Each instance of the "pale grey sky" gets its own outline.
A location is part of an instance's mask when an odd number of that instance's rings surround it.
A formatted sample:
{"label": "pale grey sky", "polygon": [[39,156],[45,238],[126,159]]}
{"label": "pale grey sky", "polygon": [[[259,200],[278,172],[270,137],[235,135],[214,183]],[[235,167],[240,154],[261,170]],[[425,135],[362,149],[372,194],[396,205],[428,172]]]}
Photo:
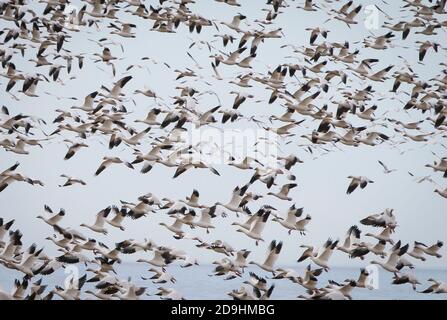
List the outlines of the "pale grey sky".
{"label": "pale grey sky", "polygon": [[[208,241],[224,239],[237,249],[247,248],[253,251],[250,258],[258,261],[264,258],[268,243],[273,239],[285,241],[278,264],[297,265],[295,261],[301,253],[300,244],[321,246],[328,237],[342,239],[350,225],[358,224],[363,233],[380,231],[359,225],[359,220],[370,214],[382,212],[386,208],[394,208],[399,224],[394,237],[404,242],[421,241],[428,244],[445,239],[447,223],[447,200],[434,193],[434,186],[429,183],[416,184],[408,171],[419,177],[433,172],[423,166],[438,159],[432,152],[445,157],[445,149],[438,142],[446,139],[437,134],[429,145],[405,141],[391,129],[379,126],[386,116],[407,122],[420,120],[432,115],[413,110],[403,111],[403,103],[390,98],[391,80],[383,84],[373,83],[376,98],[367,105],[377,104],[377,129],[404,143],[394,147],[387,143],[374,147],[362,145],[356,148],[338,145],[341,150],[328,146],[334,152],[309,154],[302,145],[307,142],[300,135],[311,133],[319,123],[308,119],[303,125],[292,130],[296,135],[290,144],[282,146],[285,156],[293,152],[305,162],[293,168],[298,187],[289,192],[294,201],[288,202],[268,196],[249,206],[253,213],[262,204],[270,204],[284,214],[293,202],[313,216],[306,237],[295,233],[290,235],[278,224],[268,223],[264,232],[265,243],[255,247],[253,242],[230,225],[235,219],[233,212],[226,218],[216,218],[214,222],[218,227],[209,234],[197,229],[190,231]],[[75,227],[82,223],[93,223],[97,212],[110,204],[119,204],[119,200],[134,201],[141,195],[151,192],[160,198],[183,199],[195,188],[200,192],[200,202],[207,205],[228,201],[235,186],[245,184],[254,172],[218,165],[219,177],[206,170],[193,170],[173,180],[174,169],[157,165],[146,175],[122,166],[113,166],[98,177],[93,176],[103,156],[116,155],[129,160],[133,159],[130,149],[122,146],[108,151],[106,138],[96,135],[88,138],[89,148],[83,149],[67,162],[63,160],[67,148],[63,142],[64,138],[75,139],[70,133],[64,132],[59,136],[43,144],[44,148],[29,147],[30,155],[19,155],[0,150],[0,171],[19,160],[21,173],[43,181],[46,187],[34,187],[27,184],[15,183],[0,193],[1,216],[5,219],[17,219],[14,227],[23,230],[25,244],[35,242],[54,253],[54,246],[43,239],[52,233],[49,227],[35,218],[46,204],[55,209],[62,207],[68,212],[61,225]],[[124,104],[131,113],[126,122],[143,117],[155,104],[154,99],[131,95],[135,89],[152,88],[163,100],[164,104],[172,108],[170,97],[179,94],[175,88],[183,81],[175,81],[174,69],[192,68],[203,77],[195,82],[187,80],[187,84],[201,91],[213,90],[217,93],[225,109],[231,108],[234,96],[228,93],[241,88],[228,83],[231,78],[246,71],[234,66],[219,65],[219,71],[226,80],[218,81],[212,77],[210,54],[205,46],[188,49],[192,39],[210,41],[213,46],[226,52],[234,51],[238,41],[226,48],[212,36],[218,33],[214,27],[204,28],[200,35],[190,34],[183,24],[174,35],[150,31],[153,22],[118,13],[122,21],[136,23],[136,39],[126,39],[108,34],[107,23],[100,23],[100,31],[93,27],[74,34],[63,47],[75,53],[86,53],[84,68],[80,71],[75,64],[69,77],[63,69],[60,77],[64,84],[39,82],[37,99],[17,94],[21,101],[15,101],[4,90],[8,79],[1,77],[1,104],[7,106],[12,114],[21,113],[42,117],[49,125],[42,128],[49,134],[56,128],[51,123],[56,115],[55,108],[67,110],[82,101],[60,100],[44,92],[59,96],[75,96],[80,99],[104,85],[109,86],[123,75],[129,64],[146,64],[150,71],[134,68],[128,73],[134,76],[123,91],[135,100],[136,106],[130,101]],[[435,54],[430,50],[422,64],[417,63],[417,47],[414,41],[426,39],[412,32],[404,42],[398,32],[392,48],[382,51],[364,48],[361,43],[366,36],[384,34],[388,29],[368,30],[363,25],[364,13],[360,14],[358,25],[348,28],[343,22],[334,20],[324,23],[327,17],[319,12],[307,12],[293,8],[301,2],[288,1],[291,5],[276,20],[271,28],[282,27],[285,36],[281,39],[267,39],[261,44],[253,64],[253,72],[265,74],[281,63],[298,62],[291,48],[280,48],[285,44],[300,46],[308,45],[309,35],[305,28],[320,25],[330,30],[327,41],[336,42],[350,41],[351,51],[360,48],[359,58],[379,58],[380,62],[372,68],[377,71],[391,64],[395,65],[394,71],[405,67],[398,55],[404,56],[421,79],[427,80],[441,74],[440,62],[447,61],[445,49]],[[138,220],[125,220],[125,232],[111,228],[107,237],[80,228],[84,234],[95,237],[108,244],[129,238],[140,240],[151,238],[158,244],[178,246],[205,264],[221,256],[196,248],[191,241],[174,240],[172,234],[157,224],[170,219],[162,212]],[[218,21],[229,21],[239,12],[248,16],[250,26],[242,24],[244,30],[257,27],[253,20],[265,18],[265,1],[241,1],[242,7],[238,8],[211,1],[198,1],[189,8],[218,23],[221,33],[234,33]],[[244,103],[239,110],[246,116],[254,115],[263,120],[271,114],[279,115],[285,110],[279,103],[267,104],[270,92],[255,82],[253,88],[241,90],[251,92],[256,98]],[[117,62],[117,76],[113,77],[109,66],[92,62],[94,52],[101,52],[101,48],[88,39],[97,40],[105,36],[124,45],[124,53],[116,46],[109,46],[113,54],[123,59]],[[396,21],[410,18],[408,11],[401,13],[402,2],[362,1],[364,5],[378,3]],[[365,175],[376,182],[365,189],[346,196],[349,175]],[[12,60],[20,70],[30,73],[37,72],[32,63],[27,61],[36,50],[28,50],[24,59],[15,54]],[[85,179],[88,185],[59,188],[62,173]],[[319,107],[328,102],[330,110],[335,111],[336,106],[328,100],[340,100],[334,84],[328,94],[321,94],[316,103]],[[370,258],[364,262],[352,261],[344,253],[336,252],[331,260],[333,265],[365,265]],[[218,105],[213,95],[202,95],[197,108],[203,111]],[[354,76],[349,76],[349,90],[366,87],[367,83]],[[444,267],[446,259],[430,258],[423,266]],[[446,33],[444,28],[429,39],[445,45]],[[384,175],[378,159],[399,171]],[[252,123],[242,119],[231,127],[253,127]],[[266,193],[265,185],[257,183],[252,188],[253,192]],[[197,70],[186,52],[191,53],[204,69]],[[298,72],[295,86],[289,85],[291,91],[304,81]],[[31,8],[41,13],[43,4],[31,4]],[[433,178],[442,185],[447,185],[439,173]],[[1,27],[14,27],[11,22],[0,20]],[[153,58],[158,64],[139,60],[146,56]],[[400,91],[410,91],[410,85],[402,84]],[[279,177],[277,188],[287,181],[284,177]],[[424,132],[432,130],[432,125],[423,124]],[[48,74],[48,67],[40,67],[39,72]],[[384,15],[380,13],[380,26],[386,21]],[[365,125],[349,116],[355,125]],[[400,99],[409,99],[405,94],[399,94]],[[149,150],[148,140],[142,150]],[[380,100],[379,92],[388,98]],[[157,135],[163,131],[152,129]],[[336,9],[343,3],[334,3]],[[171,65],[169,70],[162,62]]]}

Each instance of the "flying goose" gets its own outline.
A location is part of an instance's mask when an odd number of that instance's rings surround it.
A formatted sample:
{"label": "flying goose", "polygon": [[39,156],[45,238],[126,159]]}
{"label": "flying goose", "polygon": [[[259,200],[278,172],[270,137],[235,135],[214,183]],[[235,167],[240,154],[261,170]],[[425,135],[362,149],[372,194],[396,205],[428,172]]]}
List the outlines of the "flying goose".
{"label": "flying goose", "polygon": [[386,227],[396,227],[397,225],[396,217],[393,213],[394,209],[391,209],[387,208],[381,213],[377,214],[373,214],[361,220],[360,223],[370,226],[381,227],[385,228]]}
{"label": "flying goose", "polygon": [[314,250],[311,246],[306,249],[298,260],[298,262],[304,261],[308,258],[312,260],[315,264],[321,267],[327,272],[330,268],[328,262],[333,253],[333,250],[337,247],[339,240],[333,241],[329,238],[324,245],[323,249],[319,255],[318,256],[318,252],[314,252]]}
{"label": "flying goose", "polygon": [[434,192],[437,193],[444,198],[447,198],[447,188],[443,189],[444,190],[440,189],[435,189]]}
{"label": "flying goose", "polygon": [[118,157],[103,157],[103,160],[98,169],[96,170],[95,175],[96,176],[97,176],[107,168],[113,164],[118,164],[123,163],[128,167],[132,169],[134,169],[133,165],[131,163],[123,161]]}
{"label": "flying goose", "polygon": [[358,257],[362,260],[364,260],[364,256],[371,252],[372,253],[381,256],[383,259],[388,254],[384,251],[386,246],[386,241],[380,240],[377,244],[373,245],[368,243],[362,242],[352,244],[355,248],[352,249],[350,253],[350,258],[354,258]]}
{"label": "flying goose", "polygon": [[80,300],[81,290],[84,285],[85,284],[87,275],[86,274],[81,277],[78,279],[73,278],[75,277],[71,277],[67,283],[67,287],[63,288],[59,286],[56,286],[54,290],[51,291],[52,293],[57,295],[64,300]]}
{"label": "flying goose", "polygon": [[68,175],[63,174],[59,176],[66,179],[66,182],[63,184],[58,186],[60,187],[64,187],[71,186],[76,184],[87,185],[85,184],[87,183],[80,179],[68,176]]}
{"label": "flying goose", "polygon": [[288,197],[289,190],[297,186],[297,184],[293,183],[291,184],[286,184],[282,186],[281,190],[277,193],[268,192],[267,195],[272,195],[282,200],[292,201],[292,198]]}
{"label": "flying goose", "polygon": [[170,274],[163,268],[160,270],[158,270],[154,268],[151,268],[147,271],[153,272],[154,274],[151,278],[142,277],[143,280],[154,280],[151,282],[156,283],[166,283],[170,282],[172,283],[176,283],[177,279]]}
{"label": "flying goose", "polygon": [[346,234],[346,236],[342,246],[337,246],[336,249],[351,255],[352,250],[355,248],[355,244],[359,243],[361,232],[361,230],[355,225],[349,228]]}
{"label": "flying goose", "polygon": [[159,287],[158,290],[158,292],[154,294],[160,296],[161,299],[166,300],[185,300],[185,299],[182,294],[178,291],[172,288],[167,288]]}
{"label": "flying goose", "polygon": [[167,225],[166,223],[162,222],[159,223],[159,225],[161,225],[168,229],[170,231],[177,235],[181,235],[185,232],[182,229],[182,225],[183,227],[184,223],[181,218],[176,217],[174,223],[171,225]]}
{"label": "flying goose", "polygon": [[281,225],[287,229],[288,229],[288,232],[290,235],[292,230],[297,230],[297,217],[301,217],[304,208],[296,208],[294,203],[288,210],[286,219],[284,219],[276,215],[275,214],[273,219],[272,217],[272,221],[278,222]]}
{"label": "flying goose", "polygon": [[122,223],[128,214],[127,210],[125,208],[119,209],[115,206],[112,206],[112,210],[115,215],[113,218],[114,219],[106,220],[105,221],[112,226],[121,230],[122,231],[126,230],[125,229],[122,225]]}
{"label": "flying goose", "polygon": [[348,176],[348,179],[351,179],[351,181],[346,192],[347,194],[351,194],[359,185],[361,189],[364,189],[367,185],[369,183],[373,183],[375,182],[366,177],[362,176]]}
{"label": "flying goose", "polygon": [[193,221],[192,225],[195,226],[206,229],[206,232],[209,233],[209,229],[213,229],[216,227],[212,224],[211,219],[216,217],[215,210],[216,212],[216,206],[213,206],[209,208],[203,208],[201,212],[201,216],[199,220]]}
{"label": "flying goose", "polygon": [[51,208],[47,205],[44,206],[44,211],[49,214],[51,215],[51,217],[45,218],[44,216],[40,215],[37,216],[38,219],[41,219],[48,224],[48,225],[53,226],[57,225],[63,218],[65,215],[65,211],[62,207],[58,213],[54,214]]}
{"label": "flying goose", "polygon": [[373,237],[380,241],[382,241],[389,242],[392,246],[394,243],[395,242],[391,239],[391,235],[394,231],[394,228],[392,228],[388,226],[381,231],[380,234],[375,235],[371,233],[366,233],[365,236]]}
{"label": "flying goose", "polygon": [[265,260],[262,264],[259,263],[254,261],[250,261],[249,264],[253,264],[266,271],[269,272],[275,273],[274,265],[278,258],[281,251],[283,245],[282,242],[276,242],[276,240],[273,240],[270,244],[268,248],[267,256]]}
{"label": "flying goose", "polygon": [[392,284],[397,285],[408,283],[410,283],[411,284],[414,291],[418,290],[417,289],[417,285],[420,284],[421,284],[416,277],[412,274],[407,273],[402,275],[396,274],[394,275]]}
{"label": "flying goose", "polygon": [[440,249],[443,247],[443,242],[441,241],[436,241],[438,242],[430,246],[422,246],[422,248],[421,248],[424,253],[431,256],[435,256],[437,258],[441,258],[442,256],[443,255],[439,254]]}
{"label": "flying goose", "polygon": [[4,237],[8,232],[15,221],[14,219],[9,221],[10,222],[4,222],[3,218],[0,217],[0,247],[4,247],[4,245],[3,241]]}
{"label": "flying goose", "polygon": [[430,287],[420,292],[423,293],[433,293],[438,294],[443,293],[447,293],[447,286],[444,282],[438,281],[434,279],[430,278],[432,279],[428,279],[428,281],[433,283]]}
{"label": "flying goose", "polygon": [[238,213],[238,212],[242,213],[244,209],[240,207],[241,201],[242,203],[243,196],[246,190],[246,187],[240,188],[237,185],[233,191],[232,196],[230,200],[227,204],[223,204],[220,202],[216,202],[215,205],[219,205],[231,211]]}
{"label": "flying goose", "polygon": [[108,231],[105,227],[105,225],[106,219],[112,208],[110,206],[102,210],[97,213],[95,223],[92,225],[88,225],[83,223],[79,226],[85,227],[95,232],[100,233],[107,235]]}
{"label": "flying goose", "polygon": [[265,225],[271,212],[270,210],[266,210],[262,215],[257,215],[256,219],[252,224],[250,229],[240,228],[235,231],[240,232],[241,232],[245,234],[249,237],[255,240],[256,240],[256,244],[257,246],[259,241],[264,241],[264,240],[261,235],[262,232],[265,227]]}
{"label": "flying goose", "polygon": [[375,260],[371,261],[371,264],[375,264],[379,265],[384,269],[387,271],[394,273],[398,273],[399,271],[397,268],[398,261],[399,257],[403,256],[407,251],[409,246],[408,244],[404,246],[401,246],[401,242],[399,240],[393,247],[390,254],[388,259],[386,262],[378,261]]}

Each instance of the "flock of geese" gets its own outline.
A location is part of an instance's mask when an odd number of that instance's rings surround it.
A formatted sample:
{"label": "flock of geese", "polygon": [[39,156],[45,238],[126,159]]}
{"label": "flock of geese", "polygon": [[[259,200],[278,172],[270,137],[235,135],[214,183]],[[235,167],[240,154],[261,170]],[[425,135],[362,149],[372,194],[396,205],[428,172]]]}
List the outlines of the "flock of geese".
{"label": "flock of geese", "polygon": [[[367,264],[375,264],[393,275],[393,285],[405,285],[422,294],[447,293],[447,284],[437,279],[418,279],[411,270],[419,263],[442,258],[443,241],[405,243],[394,237],[395,229],[401,227],[392,208],[370,215],[348,228],[344,241],[331,237],[325,243],[310,245],[272,239],[273,235],[264,233],[265,225],[276,223],[305,243],[313,219],[307,209],[299,206],[290,191],[300,185],[296,175],[305,153],[310,159],[332,152],[385,145],[397,149],[407,144],[422,146],[441,145],[447,129],[447,63],[440,63],[437,77],[426,79],[414,72],[414,64],[435,68],[429,61],[434,56],[446,57],[444,45],[433,40],[434,35],[445,33],[447,26],[445,0],[403,0],[399,10],[405,18],[393,19],[386,13],[388,5],[385,1],[373,8],[388,20],[380,23],[384,34],[372,34],[360,42],[331,42],[332,33],[321,25],[297,31],[296,35],[310,38],[306,46],[282,45],[279,49],[289,55],[288,59],[278,56],[276,66],[253,67],[262,57],[262,47],[289,36],[281,26],[281,17],[286,11],[302,15],[324,14],[348,33],[362,26],[360,16],[364,6],[361,1],[266,0],[261,11],[263,18],[252,18],[260,13],[241,13],[249,0],[210,0],[208,6],[230,6],[236,15],[224,22],[195,12],[196,0],[78,0],[75,8],[69,0],[41,0],[31,7],[25,0],[9,0],[0,2],[0,46],[2,101],[0,120],[0,152],[15,155],[17,163],[0,162],[0,200],[9,211],[11,203],[3,195],[21,184],[28,184],[32,188],[46,188],[44,177],[29,176],[21,170],[19,161],[37,149],[61,142],[67,145],[67,153],[59,155],[61,161],[72,162],[99,137],[107,141],[102,154],[123,148],[131,155],[125,159],[120,153],[103,157],[95,172],[87,172],[84,178],[61,173],[61,188],[81,188],[100,175],[107,175],[119,165],[150,176],[152,168],[162,166],[172,170],[172,179],[204,169],[210,175],[222,175],[211,163],[206,163],[201,156],[201,145],[185,143],[184,134],[193,128],[220,127],[248,122],[263,130],[276,133],[281,144],[295,143],[296,154],[279,154],[275,166],[268,166],[253,157],[238,159],[231,155],[227,165],[250,173],[250,179],[228,191],[228,201],[207,204],[195,188],[186,199],[170,199],[157,196],[156,191],[136,196],[136,200],[107,206],[88,218],[79,226],[68,226],[64,218],[75,213],[57,210],[44,203],[37,219],[48,226],[49,235],[46,239],[60,255],[48,256],[43,244],[25,245],[23,235],[14,219],[0,218],[0,274],[13,270],[20,274],[10,289],[0,289],[0,299],[139,299],[149,295],[167,299],[187,299],[181,292],[171,287],[177,280],[168,272],[172,264],[194,269],[200,262],[182,249],[182,243],[189,242],[201,250],[219,255],[210,276],[233,282],[239,288],[225,294],[239,300],[262,300],[276,297],[274,288],[286,280],[306,290],[299,299],[352,299],[352,291],[372,289]],[[121,38],[151,37],[154,32],[191,34],[188,56],[194,64],[182,70],[160,63],[172,77],[177,95],[168,97],[146,87],[130,92],[127,87],[134,79],[132,72],[159,63],[149,56],[120,70],[127,48],[120,43]],[[57,96],[57,92],[45,92],[46,84],[69,86],[76,72],[81,73],[90,68],[110,74],[115,80],[110,84],[100,84],[95,92],[85,92],[85,97],[57,97],[61,101],[69,99],[77,104],[55,108],[53,119],[21,113],[6,105],[8,99],[33,101],[38,115],[40,98],[46,94]],[[163,216],[159,231],[169,233],[180,243],[177,247],[161,245],[152,239],[140,241],[130,238],[114,244],[107,234],[114,228],[126,235],[126,225],[155,215]],[[321,283],[319,276],[331,272],[331,258],[335,251],[346,256],[347,261],[358,260],[366,267],[359,270],[358,279]],[[116,266],[136,253],[146,257],[133,260],[149,267],[150,276],[140,275],[149,285],[141,287],[116,273]],[[447,178],[447,157],[440,156],[438,161],[426,164],[427,177],[413,177],[417,183],[432,183],[437,196],[447,198],[447,190],[433,180]],[[220,218],[231,219],[234,231],[243,234],[247,241],[235,248],[225,240],[206,241],[202,236],[212,236]],[[226,108],[223,103],[200,110],[205,95],[217,95],[212,89],[202,90],[199,85],[208,82],[210,76],[223,87],[234,102]],[[49,286],[46,277],[71,265],[86,266],[85,274],[62,285]],[[305,270],[303,274],[276,264],[284,246],[297,246],[297,263]],[[346,194],[368,192],[368,186],[377,182],[366,176],[351,175],[346,182]],[[108,36],[91,40],[98,49],[90,54],[70,42],[75,34],[84,33],[90,37],[100,30]],[[143,119],[131,120],[133,97],[139,95],[154,103]],[[387,49],[400,45],[412,60],[399,56],[399,65],[385,65],[377,58],[387,56]],[[263,104],[282,106],[284,113],[259,116],[249,110]],[[395,115],[412,115],[412,122],[387,116],[388,107],[380,102],[387,98],[398,109]],[[250,252],[258,248],[267,248],[265,260],[251,261]],[[275,198],[287,205],[287,211],[276,209],[268,200]],[[200,61],[191,54],[195,50],[206,53],[209,61]],[[384,175],[397,171],[378,160]],[[25,72],[25,63],[33,63],[32,72]],[[224,69],[237,73],[232,77],[224,76]],[[258,88],[264,96],[254,95],[253,87]],[[82,289],[86,283],[92,283],[91,290]],[[208,32],[214,35],[211,40],[202,36]],[[383,92],[376,85],[386,86],[389,92]],[[260,189],[264,193],[255,193],[253,185]],[[360,227],[370,230],[364,234]]]}

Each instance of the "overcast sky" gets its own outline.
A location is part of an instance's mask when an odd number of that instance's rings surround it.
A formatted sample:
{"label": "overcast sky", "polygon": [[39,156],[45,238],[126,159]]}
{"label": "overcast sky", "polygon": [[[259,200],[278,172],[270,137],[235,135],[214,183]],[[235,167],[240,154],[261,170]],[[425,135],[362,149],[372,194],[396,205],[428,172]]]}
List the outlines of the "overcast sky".
{"label": "overcast sky", "polygon": [[[359,220],[371,214],[381,212],[386,208],[394,208],[399,224],[394,237],[406,243],[416,240],[428,244],[445,239],[447,223],[447,201],[432,191],[436,187],[429,183],[417,184],[407,171],[419,177],[433,173],[423,165],[440,159],[436,156],[445,156],[445,148],[438,143],[446,139],[437,134],[429,145],[408,142],[390,128],[377,125],[387,117],[407,122],[420,120],[432,115],[413,110],[403,112],[403,102],[389,99],[392,80],[383,84],[373,83],[376,96],[367,106],[377,103],[377,124],[374,129],[392,136],[392,142],[404,142],[395,146],[387,142],[375,147],[362,145],[356,148],[338,145],[339,149],[329,146],[330,152],[318,151],[312,155],[305,150],[306,141],[301,135],[311,133],[319,123],[308,119],[292,131],[296,136],[281,142],[281,155],[295,154],[305,162],[293,168],[298,186],[289,193],[294,201],[288,202],[268,196],[249,206],[253,213],[261,204],[271,204],[283,214],[294,203],[313,217],[305,237],[295,233],[288,235],[286,229],[270,221],[264,231],[265,243],[255,247],[254,242],[230,226],[236,217],[230,211],[228,218],[215,218],[216,229],[209,234],[200,229],[188,231],[208,241],[223,239],[238,249],[246,248],[252,250],[251,258],[258,261],[263,259],[268,243],[273,239],[285,241],[278,264],[296,265],[301,243],[321,246],[328,237],[342,239],[350,225],[358,224],[363,233],[380,231],[360,225]],[[248,91],[227,82],[237,75],[247,71],[234,66],[219,65],[219,71],[225,80],[218,81],[212,77],[210,53],[204,44],[187,49],[193,40],[203,40],[225,52],[234,51],[238,41],[224,49],[216,33],[235,33],[218,22],[229,21],[239,12],[247,15],[249,25],[242,23],[242,29],[260,28],[252,21],[265,18],[265,1],[241,1],[243,7],[238,8],[211,1],[201,1],[189,6],[192,10],[216,22],[221,32],[212,27],[204,28],[200,35],[189,33],[186,26],[181,25],[175,34],[151,32],[152,20],[145,21],[120,12],[118,16],[124,21],[137,24],[135,39],[126,39],[110,34],[106,23],[100,23],[100,31],[92,28],[74,34],[63,47],[75,53],[85,53],[86,59],[83,70],[74,65],[71,75],[61,72],[62,83],[40,82],[37,89],[38,99],[17,94],[21,101],[15,101],[4,89],[8,79],[1,77],[1,104],[7,106],[12,114],[20,113],[34,115],[44,119],[49,124],[41,128],[48,134],[57,127],[52,124],[57,108],[68,110],[74,105],[81,105],[83,97],[104,85],[108,87],[125,74],[134,76],[123,91],[136,102],[127,101],[124,106],[132,113],[126,118],[128,123],[144,116],[156,103],[154,99],[132,94],[134,90],[149,88],[156,92],[165,108],[173,108],[171,97],[178,94],[175,69],[193,68],[201,77],[195,81],[188,79],[186,83],[202,92],[212,90],[218,95],[224,109],[231,108],[234,96],[228,93],[233,90],[250,92],[256,97],[243,104],[239,110],[248,117],[254,115],[265,122],[272,113],[278,115],[286,110],[279,103],[267,104],[271,92],[256,82]],[[96,178],[94,174],[104,156],[115,155],[133,161],[132,150],[123,146],[111,150],[107,148],[108,138],[97,135],[88,138],[89,148],[82,149],[69,161],[62,160],[68,148],[63,139],[77,139],[71,133],[63,132],[58,137],[42,143],[44,148],[28,147],[30,155],[19,155],[0,150],[0,171],[19,161],[19,172],[44,182],[44,187],[15,183],[0,193],[1,216],[5,219],[16,219],[15,227],[22,229],[25,245],[35,242],[53,254],[55,246],[43,239],[53,233],[50,227],[36,218],[46,204],[56,210],[62,207],[68,212],[60,225],[75,227],[82,223],[92,224],[98,211],[121,200],[135,202],[138,196],[151,192],[160,198],[183,199],[195,188],[200,192],[200,203],[207,205],[230,200],[232,188],[246,184],[254,172],[227,166],[216,165],[220,177],[207,170],[191,170],[172,180],[175,169],[156,165],[147,175],[120,165],[110,167]],[[418,64],[416,40],[424,39],[413,33],[403,42],[399,33],[393,41],[394,48],[381,51],[363,48],[362,41],[367,35],[382,35],[389,29],[367,30],[363,24],[364,13],[360,13],[359,24],[350,28],[340,21],[334,20],[324,23],[329,18],[320,12],[306,12],[294,8],[298,3],[289,1],[292,7],[285,9],[270,28],[283,27],[283,39],[268,39],[260,45],[257,56],[253,63],[253,72],[265,74],[281,63],[303,63],[291,48],[281,48],[285,43],[300,47],[309,43],[308,27],[323,26],[329,30],[328,42],[350,41],[351,51],[360,48],[360,58],[380,58],[373,69],[378,71],[389,65],[395,65],[394,71],[405,67],[398,54],[407,59],[420,79],[427,80],[441,74],[440,62],[447,61],[445,49],[436,54],[429,50],[423,64]],[[98,235],[81,228],[82,232],[108,244],[129,238],[140,240],[151,238],[158,244],[180,247],[203,263],[209,262],[221,256],[195,247],[192,242],[175,240],[170,232],[158,225],[160,221],[172,221],[164,213],[159,212],[138,220],[125,220],[125,232],[110,227],[108,236]],[[91,40],[107,37],[123,45],[124,53],[118,46],[110,45],[112,54],[123,59],[116,62],[117,74],[114,78],[108,65],[92,62],[94,52],[99,53],[103,50]],[[349,175],[365,175],[376,182],[346,196]],[[389,1],[387,5],[377,2],[397,22],[402,18],[410,19],[409,11],[401,12],[399,1]],[[20,71],[35,73],[36,69],[30,59],[34,49],[27,51],[25,58],[15,55],[12,60]],[[335,90],[336,80],[327,94],[322,94],[314,103],[320,107],[327,103],[334,113],[337,107],[331,101],[342,99]],[[205,94],[199,97],[198,109],[204,111],[219,104],[215,96]],[[61,173],[82,178],[88,185],[58,188],[64,182]],[[341,252],[336,252],[332,259],[332,265],[359,265]],[[365,87],[368,83],[351,75],[348,90]],[[377,162],[379,159],[398,171],[385,176]],[[445,267],[445,259],[429,258],[424,266]],[[251,122],[243,119],[230,126],[234,128],[258,128]],[[445,44],[446,35],[443,29],[429,40]],[[266,194],[265,185],[257,182],[251,191]],[[294,87],[290,85],[291,91],[305,81],[298,72]],[[146,65],[148,69],[135,67],[128,74],[125,69],[132,64]],[[277,179],[276,190],[287,181],[285,175]],[[193,55],[203,69],[198,69],[186,53]],[[442,175],[436,174],[433,179],[445,187]],[[32,4],[31,8],[40,14],[44,6]],[[157,137],[164,132],[155,127],[151,132]],[[349,115],[348,119],[356,125],[365,125]],[[0,20],[0,25],[14,27],[11,22]],[[141,61],[141,57],[149,57],[158,63]],[[404,83],[400,90],[408,92],[411,87]],[[382,13],[378,16],[381,26],[386,19]],[[48,67],[40,67],[39,72],[47,75]],[[56,98],[75,96],[79,101]],[[143,150],[149,150],[149,141],[145,141]],[[402,93],[398,96],[405,101],[409,98]],[[424,124],[424,132],[433,126]],[[302,120],[302,116],[296,114],[295,119]],[[368,0],[364,5],[376,3]],[[139,130],[146,128],[135,124]]]}

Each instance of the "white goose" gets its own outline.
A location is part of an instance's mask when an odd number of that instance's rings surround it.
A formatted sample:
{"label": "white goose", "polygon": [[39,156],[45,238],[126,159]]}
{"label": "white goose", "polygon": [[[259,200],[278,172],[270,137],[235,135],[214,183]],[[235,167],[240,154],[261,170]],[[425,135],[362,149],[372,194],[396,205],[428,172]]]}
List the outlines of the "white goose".
{"label": "white goose", "polygon": [[446,284],[443,282],[435,280],[431,278],[432,279],[428,279],[429,282],[433,282],[433,285],[423,291],[420,292],[422,293],[433,293],[438,294],[443,293],[447,293],[447,284]]}
{"label": "white goose", "polygon": [[277,193],[268,192],[267,195],[272,195],[282,200],[292,201],[292,198],[288,197],[288,194],[290,190],[290,189],[294,188],[298,185],[294,183],[290,183],[292,184],[286,184],[282,186],[281,190]]}
{"label": "white goose", "polygon": [[366,233],[365,236],[374,237],[375,239],[383,241],[388,242],[392,245],[394,244],[394,242],[391,238],[391,234],[394,232],[394,228],[389,227],[385,227],[382,232],[376,235],[371,233]]}
{"label": "white goose", "polygon": [[347,194],[351,194],[359,185],[361,189],[364,189],[368,184],[369,183],[373,183],[375,182],[366,177],[362,176],[348,176],[349,179],[351,179],[351,181],[346,192]]}
{"label": "white goose", "polygon": [[181,218],[176,217],[174,223],[171,225],[167,225],[166,223],[162,222],[159,223],[159,225],[163,226],[169,230],[170,231],[177,235],[181,235],[185,232],[182,229],[182,225],[183,227],[184,223]]}
{"label": "white goose", "polygon": [[240,232],[241,232],[245,234],[249,237],[255,240],[256,240],[256,244],[257,246],[259,241],[264,241],[264,240],[261,235],[262,232],[265,227],[265,225],[271,212],[272,211],[268,210],[261,215],[257,215],[257,219],[254,221],[250,230],[244,229],[246,228],[240,228],[235,231]]}
{"label": "white goose", "polygon": [[201,214],[201,216],[199,220],[192,223],[193,226],[195,226],[206,229],[206,232],[209,233],[209,229],[213,229],[216,227],[212,224],[211,219],[216,217],[215,213],[216,209],[216,205],[211,207],[202,209]]}
{"label": "white goose", "polygon": [[95,222],[93,225],[89,225],[82,223],[80,226],[87,228],[95,232],[100,233],[107,235],[108,231],[105,227],[104,224],[105,226],[106,219],[111,210],[110,206],[106,208],[97,213]]}
{"label": "white goose", "polygon": [[274,239],[270,244],[268,250],[267,256],[265,260],[262,264],[259,263],[254,261],[250,261],[249,264],[253,264],[268,272],[272,272],[274,274],[275,272],[274,265],[278,258],[282,248],[282,242],[277,243]]}
{"label": "white goose", "polygon": [[294,203],[288,210],[286,219],[284,219],[276,215],[271,220],[277,222],[281,225],[287,229],[288,229],[288,234],[291,234],[292,230],[296,230],[297,217],[301,216],[303,212],[303,208],[299,208],[297,209]]}
{"label": "white goose", "polygon": [[62,220],[65,215],[65,210],[61,208],[59,212],[55,214],[53,212],[51,208],[47,205],[45,205],[44,208],[45,212],[46,212],[52,215],[52,216],[47,218],[41,215],[38,215],[37,218],[42,220],[46,223],[51,226],[55,226],[56,225]]}
{"label": "white goose", "polygon": [[227,204],[224,204],[220,202],[216,202],[216,205],[220,205],[231,211],[238,213],[240,213],[244,212],[243,208],[240,207],[241,201],[242,203],[243,196],[246,190],[246,187],[240,188],[237,186],[233,191],[232,196],[230,200]]}
{"label": "white goose", "polygon": [[401,243],[402,242],[398,241],[391,250],[391,254],[386,262],[378,261],[375,260],[371,261],[371,264],[375,264],[379,265],[384,269],[387,271],[394,273],[398,273],[399,271],[397,268],[397,266],[399,258],[407,252],[409,246],[408,244],[402,247],[401,248]]}
{"label": "white goose", "polygon": [[327,272],[330,268],[328,264],[329,260],[332,255],[335,248],[336,248],[339,241],[338,240],[334,241],[330,239],[328,239],[325,244],[324,243],[323,249],[320,254],[316,253],[313,252],[313,248],[311,247],[303,253],[302,257],[298,261],[302,261],[306,259],[306,258],[310,258],[315,264],[321,267]]}

